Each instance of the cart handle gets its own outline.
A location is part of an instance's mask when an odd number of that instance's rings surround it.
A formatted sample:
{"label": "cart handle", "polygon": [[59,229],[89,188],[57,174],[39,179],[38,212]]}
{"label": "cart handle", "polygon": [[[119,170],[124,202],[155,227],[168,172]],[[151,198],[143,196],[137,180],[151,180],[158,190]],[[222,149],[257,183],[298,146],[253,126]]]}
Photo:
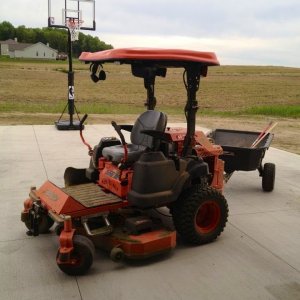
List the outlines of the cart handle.
{"label": "cart handle", "polygon": [[271,130],[275,128],[278,123],[273,123],[273,121],[271,121],[268,125],[260,134],[257,138],[252,144],[250,148],[254,148],[265,138],[267,134],[271,132]]}

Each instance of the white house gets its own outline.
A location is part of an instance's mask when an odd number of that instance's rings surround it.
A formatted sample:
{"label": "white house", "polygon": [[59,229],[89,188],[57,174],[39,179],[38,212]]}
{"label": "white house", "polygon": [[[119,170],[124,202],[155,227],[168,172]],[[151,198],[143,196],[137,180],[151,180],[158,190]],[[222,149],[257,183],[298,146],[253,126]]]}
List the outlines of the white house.
{"label": "white house", "polygon": [[15,40],[9,39],[11,40],[4,41],[0,41],[1,51],[1,55],[7,55],[11,57],[9,58],[27,58],[36,59],[56,59],[58,52],[58,51],[50,47],[49,48],[49,44],[46,45],[40,42],[34,44],[22,43],[18,43],[16,39]]}

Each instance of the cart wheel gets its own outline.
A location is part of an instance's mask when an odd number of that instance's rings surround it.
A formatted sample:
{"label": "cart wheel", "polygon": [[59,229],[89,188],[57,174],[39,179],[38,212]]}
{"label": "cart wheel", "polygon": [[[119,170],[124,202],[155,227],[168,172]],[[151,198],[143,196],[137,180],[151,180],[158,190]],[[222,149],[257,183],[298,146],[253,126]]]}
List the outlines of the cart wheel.
{"label": "cart wheel", "polygon": [[[39,219],[38,222],[38,230],[40,234],[44,234],[49,233],[49,229],[51,228],[54,223],[53,219],[51,218],[46,214],[42,214]],[[30,220],[26,220],[25,222],[26,228],[30,230],[31,228],[31,224]]]}
{"label": "cart wheel", "polygon": [[275,180],[275,173],[276,171],[275,164],[271,163],[265,163],[263,168],[262,181],[262,189],[267,192],[271,192],[274,188]]}
{"label": "cart wheel", "polygon": [[228,216],[228,206],[225,197],[215,189],[209,187],[203,188],[199,186],[195,186],[184,192],[175,204],[173,211],[173,219],[176,230],[186,242],[196,245],[204,244],[211,242],[217,238],[225,228]]}
{"label": "cart wheel", "polygon": [[116,262],[120,262],[122,259],[123,261],[123,259],[125,255],[124,256],[124,252],[121,248],[117,247],[115,247],[111,250],[110,255],[110,259],[111,257],[112,261]]}
{"label": "cart wheel", "polygon": [[[87,237],[80,235],[74,235],[73,240],[73,245],[74,249],[71,253],[70,263],[57,263],[59,268],[66,274],[75,276],[84,274],[88,271],[91,266],[93,262],[94,255],[95,249],[94,245]],[[57,259],[59,254],[59,250],[57,253]]]}

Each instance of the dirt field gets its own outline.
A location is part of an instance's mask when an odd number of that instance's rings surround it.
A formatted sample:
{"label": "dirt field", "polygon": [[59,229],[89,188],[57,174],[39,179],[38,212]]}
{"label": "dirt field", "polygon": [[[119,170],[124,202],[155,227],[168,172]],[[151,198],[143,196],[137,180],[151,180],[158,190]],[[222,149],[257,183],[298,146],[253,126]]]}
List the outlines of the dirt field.
{"label": "dirt field", "polygon": [[[300,154],[300,95],[299,91],[300,73],[300,68],[241,66],[223,66],[209,69],[208,77],[202,80],[198,98],[200,107],[198,115],[197,125],[210,128],[222,128],[261,131],[271,119],[279,123],[274,130],[275,137],[272,146],[292,152]],[[35,124],[53,124],[58,118],[66,103],[67,62],[16,61],[0,59],[0,125]],[[138,113],[144,110],[143,106],[145,95],[142,79],[132,77],[129,66],[117,66],[113,65],[105,66],[107,77],[105,82],[94,84],[89,77],[89,67],[75,60],[74,64],[75,74],[75,87],[76,103],[81,115],[85,113],[90,114],[88,123],[108,123],[115,119],[118,123],[133,121]],[[167,78],[157,78],[156,95],[158,102],[157,108],[168,113],[169,122],[184,121],[183,111],[186,95],[182,82],[182,70],[168,70]],[[265,106],[270,112],[270,116],[259,116],[252,114],[245,114],[247,109],[260,107]],[[296,117],[283,117],[287,106],[296,112]],[[271,111],[274,107],[278,108],[275,113]]]}
{"label": "dirt field", "polygon": [[[201,111],[214,115],[229,112],[244,113],[245,109],[260,106],[272,107],[291,106],[300,106],[299,84],[300,80],[300,68],[240,66],[223,66],[219,67],[211,67],[208,72],[208,76],[201,81],[201,86],[198,96]],[[67,83],[67,62],[46,62],[0,61],[0,112],[20,112],[59,113],[64,107],[67,95],[66,89]],[[132,76],[130,67],[125,65],[120,66],[112,65],[105,65],[107,80],[95,84],[90,79],[89,67],[75,60],[74,64],[75,76],[75,98],[82,113],[137,113],[143,110],[143,105],[146,95],[142,79]],[[155,91],[159,108],[170,113],[181,114],[186,98],[186,92],[182,80],[183,69],[169,69],[166,78],[157,77]]]}

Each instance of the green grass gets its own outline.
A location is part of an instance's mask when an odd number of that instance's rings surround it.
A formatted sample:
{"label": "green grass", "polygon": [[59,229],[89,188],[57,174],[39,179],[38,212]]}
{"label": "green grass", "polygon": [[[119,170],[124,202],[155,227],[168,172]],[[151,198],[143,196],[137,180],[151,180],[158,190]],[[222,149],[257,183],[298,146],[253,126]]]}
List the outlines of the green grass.
{"label": "green grass", "polygon": [[[4,112],[7,113],[12,112],[35,113],[58,113],[62,112],[66,105],[68,101],[61,101],[61,103],[56,103],[52,104],[48,103],[5,103],[0,105],[0,112]],[[79,113],[108,114],[138,114],[144,111],[144,107],[142,105],[136,106],[124,104],[111,104],[105,103],[97,104],[89,103],[91,104],[86,104],[77,104],[77,109]]]}
{"label": "green grass", "polygon": [[300,105],[275,105],[271,106],[257,106],[251,107],[243,111],[244,114],[254,115],[258,115],[275,116],[280,117],[299,118],[300,116]]}
{"label": "green grass", "polygon": [[[294,106],[274,105],[276,106],[257,106],[249,108],[245,110],[225,111],[219,111],[211,109],[199,109],[198,114],[205,116],[210,116],[229,117],[253,115],[269,116],[287,118],[300,118],[300,106],[296,105]],[[79,103],[77,106],[78,112],[92,114],[138,114],[144,111],[144,105],[137,105],[101,103]],[[0,105],[0,112],[5,112],[7,113],[12,112],[35,113],[61,113],[67,102],[65,102],[51,104],[47,103],[8,103]],[[163,106],[159,109],[170,115],[176,115],[183,114],[183,107],[171,107]]]}
{"label": "green grass", "polygon": [[40,59],[22,58],[11,58],[8,56],[3,55],[1,56],[0,57],[0,62],[22,63],[27,64],[36,64],[40,63],[53,64],[67,64],[67,61],[58,61],[51,59]]}
{"label": "green grass", "polygon": [[4,113],[14,112],[35,113],[57,113],[63,110],[64,107],[62,103],[61,104],[57,104],[57,103],[51,105],[47,103],[46,104],[40,103],[23,103],[18,102],[14,103],[1,103],[0,108],[0,112],[6,112]]}

